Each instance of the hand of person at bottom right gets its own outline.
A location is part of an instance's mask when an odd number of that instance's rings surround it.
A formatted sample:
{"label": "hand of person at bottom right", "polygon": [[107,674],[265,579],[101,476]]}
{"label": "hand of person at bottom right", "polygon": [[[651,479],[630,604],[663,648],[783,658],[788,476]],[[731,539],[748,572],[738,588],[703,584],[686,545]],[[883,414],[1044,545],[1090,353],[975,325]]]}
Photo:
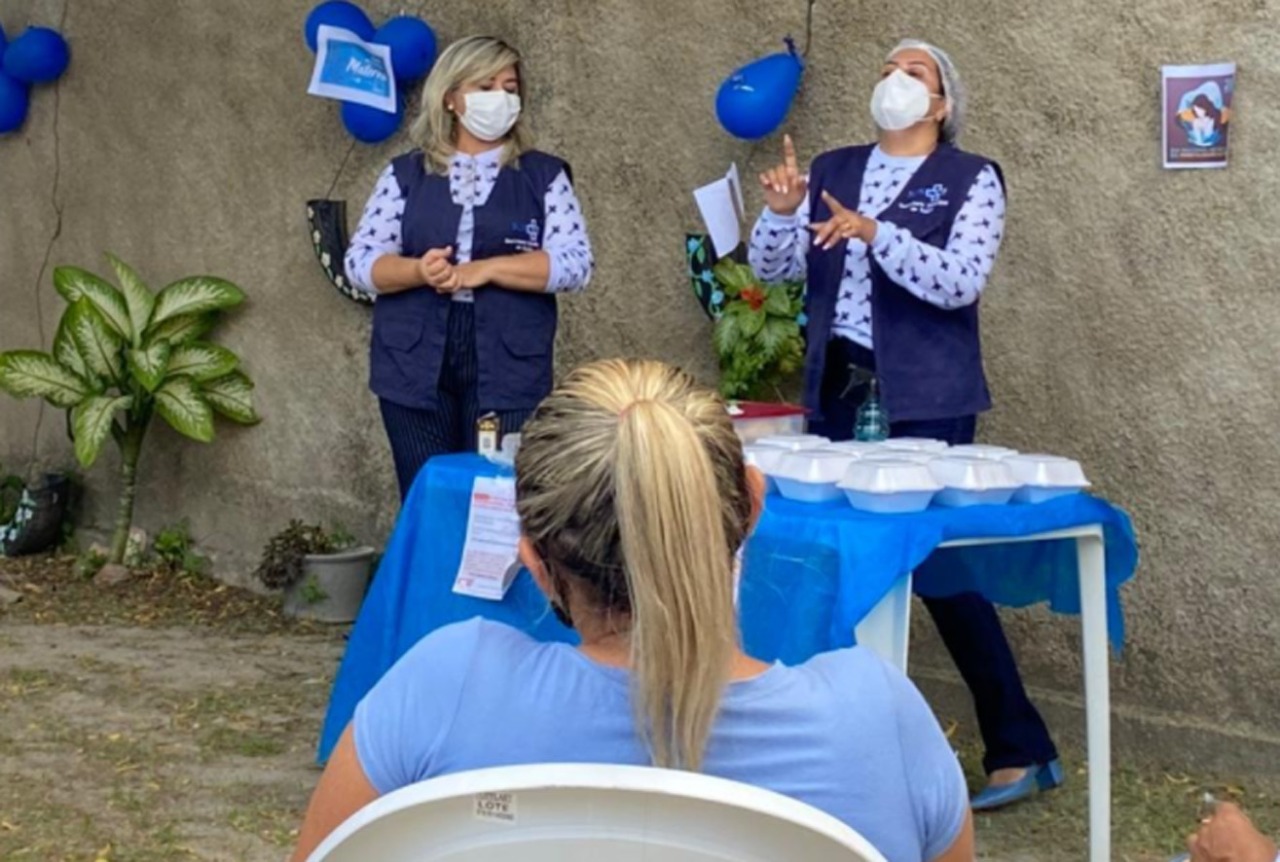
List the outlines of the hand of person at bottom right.
{"label": "hand of person at bottom right", "polygon": [[1238,806],[1224,801],[1218,805],[1213,815],[1205,819],[1197,832],[1188,837],[1187,844],[1191,862],[1277,862],[1277,845],[1257,830]]}

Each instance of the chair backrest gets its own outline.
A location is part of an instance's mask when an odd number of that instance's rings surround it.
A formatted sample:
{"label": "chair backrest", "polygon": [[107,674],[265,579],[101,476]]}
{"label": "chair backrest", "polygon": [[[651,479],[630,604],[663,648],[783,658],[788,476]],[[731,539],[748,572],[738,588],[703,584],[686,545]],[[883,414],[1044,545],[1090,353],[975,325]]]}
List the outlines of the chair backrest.
{"label": "chair backrest", "polygon": [[315,850],[308,862],[508,862],[654,862],[776,862],[783,859],[811,862],[887,862],[882,855],[854,830],[827,814],[795,800],[759,788],[698,774],[642,767],[577,764],[548,764],[489,769],[455,774],[409,786],[378,799],[348,819]]}

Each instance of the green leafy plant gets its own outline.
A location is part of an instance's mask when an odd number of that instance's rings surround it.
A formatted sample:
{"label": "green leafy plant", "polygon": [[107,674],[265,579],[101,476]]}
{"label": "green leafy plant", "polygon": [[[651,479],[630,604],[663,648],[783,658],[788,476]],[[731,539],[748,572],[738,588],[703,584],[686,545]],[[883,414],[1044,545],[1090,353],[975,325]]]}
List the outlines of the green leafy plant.
{"label": "green leafy plant", "polygon": [[303,564],[305,556],[337,553],[353,546],[355,542],[354,538],[339,526],[331,531],[317,525],[310,525],[294,519],[288,526],[270,539],[264,549],[261,561],[255,573],[262,584],[270,589],[286,589],[298,583],[303,574]]}
{"label": "green leafy plant", "polygon": [[108,562],[122,563],[131,527],[137,484],[137,470],[146,434],[156,413],[181,434],[206,444],[214,437],[214,413],[242,425],[260,422],[252,401],[253,382],[239,369],[240,361],[234,352],[205,339],[225,311],[241,304],[246,296],[238,286],[216,277],[198,276],[181,279],[156,293],[149,289],[129,266],[108,253],[119,287],[84,269],[66,266],[54,270],[54,286],[68,305],[54,337],[51,354],[24,349],[0,353],[0,389],[18,398],[37,397],[68,411],[77,459],[86,468],[94,464],[107,440],[113,440],[121,454],[120,500]]}
{"label": "green leafy plant", "polygon": [[329,598],[328,594],[323,590],[314,574],[303,582],[300,591],[301,598],[305,604],[312,605],[322,602]]}
{"label": "green leafy plant", "polygon": [[804,335],[803,284],[799,282],[763,283],[756,278],[750,266],[725,257],[714,268],[714,275],[724,295],[722,311],[715,324],[714,341],[721,368],[720,394],[729,399],[749,399],[779,396],[779,387],[785,380],[798,372],[803,365],[805,346]]}
{"label": "green leafy plant", "polygon": [[172,572],[179,572],[193,576],[202,576],[208,572],[208,559],[196,551],[188,523],[185,519],[158,532],[152,542],[152,553],[159,564]]}

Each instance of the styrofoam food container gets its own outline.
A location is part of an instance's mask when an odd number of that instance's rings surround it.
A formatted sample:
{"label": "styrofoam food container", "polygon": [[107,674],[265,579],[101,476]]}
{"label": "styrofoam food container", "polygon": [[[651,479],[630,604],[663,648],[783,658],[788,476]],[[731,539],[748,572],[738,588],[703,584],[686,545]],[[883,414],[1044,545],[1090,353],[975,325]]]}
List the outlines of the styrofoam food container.
{"label": "styrofoam food container", "polygon": [[925,438],[902,437],[900,438],[890,438],[884,441],[884,446],[890,449],[897,450],[933,452],[943,452],[949,449],[949,445],[945,442],[940,440]]}
{"label": "styrofoam food container", "polygon": [[979,505],[997,505],[1009,502],[1019,486],[1007,462],[968,456],[944,456],[931,461],[928,465],[934,476],[944,487],[935,498],[936,503],[943,506],[960,507]]}
{"label": "styrofoam food container", "polygon": [[856,456],[844,453],[821,450],[801,450],[785,453],[779,462],[774,478],[781,494],[788,499],[804,502],[824,502],[839,499],[841,492],[837,485],[850,464],[856,460]]}
{"label": "styrofoam food container", "polygon": [[745,463],[758,469],[765,475],[767,482],[767,492],[774,492],[777,488],[774,474],[782,457],[790,452],[782,448],[758,445],[746,445],[743,450]]}
{"label": "styrofoam food container", "polygon": [[966,444],[952,447],[947,451],[948,455],[968,456],[1000,460],[1020,454],[1017,450],[1001,446],[981,444]]}
{"label": "styrofoam food container", "polygon": [[790,434],[788,435],[772,435],[759,438],[752,444],[759,446],[768,446],[795,451],[806,449],[815,449],[830,443],[830,439],[818,435],[804,434]]}
{"label": "styrofoam food container", "polygon": [[903,449],[905,450],[882,450],[868,453],[862,456],[859,460],[880,461],[900,461],[904,460],[921,465],[927,464],[941,456],[940,453]]}
{"label": "styrofoam food container", "polygon": [[1022,487],[1013,496],[1016,502],[1037,503],[1080,492],[1091,485],[1087,479],[1079,462],[1060,456],[1034,454],[1010,457],[1006,460],[1015,478]]}
{"label": "styrofoam food container", "polygon": [[841,441],[830,443],[820,447],[825,450],[842,452],[859,456],[863,456],[875,453],[881,453],[889,451],[884,447],[882,443],[865,441]]}
{"label": "styrofoam food container", "polygon": [[923,511],[942,487],[926,465],[907,459],[892,460],[878,459],[872,460],[860,459],[850,464],[838,485],[852,507],[859,510],[885,514]]}

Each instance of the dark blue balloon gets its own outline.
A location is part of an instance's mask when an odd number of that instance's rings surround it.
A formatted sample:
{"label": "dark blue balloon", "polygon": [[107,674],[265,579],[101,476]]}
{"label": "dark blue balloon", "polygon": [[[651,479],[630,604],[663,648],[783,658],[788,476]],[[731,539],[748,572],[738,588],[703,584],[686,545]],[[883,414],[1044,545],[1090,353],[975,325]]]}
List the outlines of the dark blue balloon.
{"label": "dark blue balloon", "polygon": [[387,46],[391,49],[393,71],[397,79],[406,82],[413,82],[427,74],[433,65],[437,55],[437,41],[435,33],[427,23],[418,18],[410,16],[399,16],[386,21],[377,31],[373,38],[374,42]]}
{"label": "dark blue balloon", "polygon": [[343,102],[341,108],[341,117],[344,126],[353,137],[366,144],[376,144],[388,139],[397,131],[404,115],[404,98],[397,98],[397,110],[394,114],[375,108],[351,102]]}
{"label": "dark blue balloon", "polygon": [[25,121],[29,106],[29,90],[28,85],[0,72],[0,134],[10,133],[19,129]]}
{"label": "dark blue balloon", "polygon": [[741,139],[754,140],[767,136],[778,128],[785,119],[800,82],[803,66],[793,49],[761,58],[735,71],[722,83],[716,98],[716,114],[722,126],[731,134]]}
{"label": "dark blue balloon", "polygon": [[61,76],[69,64],[69,50],[66,40],[54,30],[42,27],[30,27],[10,43],[4,52],[3,63],[4,73],[17,80],[31,84],[52,82]]}
{"label": "dark blue balloon", "polygon": [[369,18],[358,6],[346,0],[330,0],[314,7],[307,17],[304,30],[307,45],[313,52],[317,50],[318,29],[323,24],[351,31],[363,40],[371,40],[376,30]]}

